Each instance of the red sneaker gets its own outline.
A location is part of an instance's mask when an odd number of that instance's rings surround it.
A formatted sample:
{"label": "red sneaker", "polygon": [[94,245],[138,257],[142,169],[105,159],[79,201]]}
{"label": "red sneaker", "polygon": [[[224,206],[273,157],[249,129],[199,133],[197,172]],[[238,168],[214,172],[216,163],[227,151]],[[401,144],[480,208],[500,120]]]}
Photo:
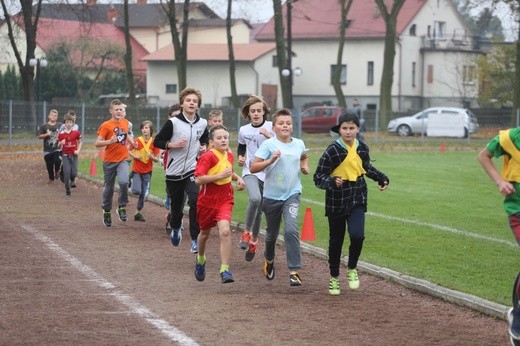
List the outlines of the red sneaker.
{"label": "red sneaker", "polygon": [[248,249],[249,242],[251,238],[251,233],[244,231],[244,233],[242,235],[238,246],[239,246],[240,249],[244,250]]}
{"label": "red sneaker", "polygon": [[248,249],[245,254],[245,260],[247,261],[251,261],[254,259],[256,251],[257,243],[257,242],[254,243],[250,241]]}

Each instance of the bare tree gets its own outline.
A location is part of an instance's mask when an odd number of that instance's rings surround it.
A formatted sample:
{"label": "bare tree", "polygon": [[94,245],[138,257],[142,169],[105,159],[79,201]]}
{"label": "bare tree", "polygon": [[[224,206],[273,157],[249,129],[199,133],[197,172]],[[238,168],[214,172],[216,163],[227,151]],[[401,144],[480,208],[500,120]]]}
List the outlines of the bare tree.
{"label": "bare tree", "polygon": [[[21,78],[23,89],[24,99],[28,101],[34,101],[35,97],[34,92],[34,84],[35,68],[29,64],[30,59],[35,57],[37,29],[41,10],[42,0],[36,0],[36,12],[33,13],[33,0],[20,0],[20,4],[21,10],[20,14],[15,17],[10,15],[8,7],[12,2],[4,0],[0,0],[5,19],[5,22],[8,28],[8,35],[17,63]],[[25,34],[25,47],[18,47],[13,20],[23,25]],[[24,58],[22,58],[22,54],[20,50],[24,48],[26,49]]]}
{"label": "bare tree", "polygon": [[236,74],[235,76],[236,69],[234,53],[233,46],[233,39],[231,31],[232,23],[231,17],[232,9],[232,0],[228,0],[226,23],[227,42],[228,48],[229,67],[230,73],[230,79],[231,97],[232,105],[236,108],[240,107],[237,93],[236,82]]}
{"label": "bare tree", "polygon": [[392,111],[392,93],[393,77],[394,73],[393,69],[396,51],[397,32],[396,31],[397,17],[405,1],[406,0],[394,0],[390,13],[388,11],[385,0],[375,0],[375,2],[378,7],[386,27],[383,68],[380,86],[380,126],[382,130],[386,126],[389,116]]}
{"label": "bare tree", "polygon": [[515,18],[517,26],[517,39],[515,43],[516,47],[515,75],[514,91],[513,98],[513,111],[511,115],[511,126],[516,126],[516,112],[520,107],[520,0],[493,0],[494,6],[500,2],[505,2],[510,8]]}
{"label": "bare tree", "polygon": [[128,99],[131,104],[135,104],[135,92],[134,79],[132,59],[132,55],[131,38],[129,26],[129,19],[128,0],[124,0],[123,4],[124,20],[124,26],[125,48],[125,56],[124,58],[125,62],[126,76],[128,95],[129,93]]}
{"label": "bare tree", "polygon": [[339,42],[336,66],[332,78],[332,82],[338,101],[338,106],[345,108],[347,107],[344,95],[341,87],[341,83],[340,76],[341,78],[342,60],[343,52],[345,40],[345,35],[347,24],[347,19],[348,13],[352,4],[353,0],[340,0],[341,12],[340,11]]}
{"label": "bare tree", "polygon": [[276,48],[277,56],[277,60],[281,90],[283,107],[290,108],[292,107],[292,101],[291,88],[292,78],[284,78],[282,71],[283,69],[287,68],[287,51],[285,45],[283,17],[282,7],[281,0],[273,0],[274,18],[274,25]]}
{"label": "bare tree", "polygon": [[[176,65],[179,85],[179,90],[183,90],[187,84],[187,58],[188,36],[188,31],[189,25],[188,21],[189,17],[189,8],[190,0],[184,0],[183,13],[182,21],[179,26],[179,21],[177,17],[175,0],[166,0],[166,5],[162,7],[165,11],[169,20],[170,25]],[[181,30],[178,30],[180,26]]]}

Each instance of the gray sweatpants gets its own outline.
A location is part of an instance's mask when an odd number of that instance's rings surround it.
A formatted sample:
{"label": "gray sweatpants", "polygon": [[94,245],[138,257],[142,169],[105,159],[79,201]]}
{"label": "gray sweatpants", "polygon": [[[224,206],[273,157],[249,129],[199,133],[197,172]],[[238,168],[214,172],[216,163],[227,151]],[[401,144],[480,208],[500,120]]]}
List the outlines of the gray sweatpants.
{"label": "gray sweatpants", "polygon": [[275,256],[276,241],[279,234],[282,217],[284,222],[284,242],[287,260],[287,264],[289,271],[301,269],[301,252],[298,225],[298,218],[300,203],[300,194],[291,195],[287,200],[273,200],[264,197],[262,204],[266,219],[267,227],[266,231],[264,256],[269,261],[274,260]]}
{"label": "gray sweatpants", "polygon": [[249,198],[247,207],[246,212],[246,222],[245,229],[251,231],[254,237],[258,237],[261,225],[262,215],[262,202],[263,188],[264,182],[260,180],[256,175],[249,174],[242,177],[245,183]]}
{"label": "gray sweatpants", "polygon": [[127,159],[120,162],[103,162],[104,178],[104,188],[103,193],[102,208],[109,212],[112,208],[113,196],[116,178],[117,177],[119,184],[118,206],[125,207],[128,202],[128,187],[129,165]]}

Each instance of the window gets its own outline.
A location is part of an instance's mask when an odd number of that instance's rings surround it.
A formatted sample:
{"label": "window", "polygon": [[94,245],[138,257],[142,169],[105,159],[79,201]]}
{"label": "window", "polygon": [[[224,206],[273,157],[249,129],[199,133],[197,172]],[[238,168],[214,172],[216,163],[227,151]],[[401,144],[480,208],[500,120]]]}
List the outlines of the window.
{"label": "window", "polygon": [[464,66],[463,67],[463,83],[467,84],[471,84],[475,83],[476,75],[475,77],[476,71],[475,66],[470,65],[466,65]]}
{"label": "window", "polygon": [[[347,77],[347,66],[343,64],[342,66],[341,64],[340,80],[340,84],[342,85],[346,85]],[[336,70],[336,66],[338,65],[331,65],[331,85],[332,83],[333,77]]]}
{"label": "window", "polygon": [[367,85],[373,85],[374,83],[374,62],[372,61],[368,61],[367,68]]}
{"label": "window", "polygon": [[177,93],[177,85],[175,84],[166,84],[166,94],[173,94]]}
{"label": "window", "polygon": [[445,38],[445,28],[446,24],[445,22],[435,21],[434,24],[434,38],[437,40],[444,40]]}
{"label": "window", "polygon": [[412,62],[411,80],[412,87],[416,87],[416,62]]}
{"label": "window", "polygon": [[433,65],[428,65],[427,70],[427,82],[428,84],[432,84],[433,82]]}
{"label": "window", "polygon": [[409,30],[409,35],[412,36],[416,36],[416,24],[415,24],[411,25],[411,26]]}
{"label": "window", "polygon": [[277,55],[273,55],[272,58],[272,67],[278,67],[278,62]]}

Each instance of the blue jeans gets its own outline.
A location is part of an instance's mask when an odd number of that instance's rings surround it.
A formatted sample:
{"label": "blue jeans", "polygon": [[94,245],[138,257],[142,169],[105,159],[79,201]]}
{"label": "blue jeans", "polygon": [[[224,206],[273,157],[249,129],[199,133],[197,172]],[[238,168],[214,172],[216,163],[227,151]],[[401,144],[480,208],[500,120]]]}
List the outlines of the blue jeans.
{"label": "blue jeans", "polygon": [[139,211],[143,209],[144,205],[145,198],[147,197],[149,191],[151,179],[151,172],[149,173],[142,174],[134,172],[133,177],[133,182],[131,186],[131,191],[133,195],[139,195],[137,206],[137,210]]}

